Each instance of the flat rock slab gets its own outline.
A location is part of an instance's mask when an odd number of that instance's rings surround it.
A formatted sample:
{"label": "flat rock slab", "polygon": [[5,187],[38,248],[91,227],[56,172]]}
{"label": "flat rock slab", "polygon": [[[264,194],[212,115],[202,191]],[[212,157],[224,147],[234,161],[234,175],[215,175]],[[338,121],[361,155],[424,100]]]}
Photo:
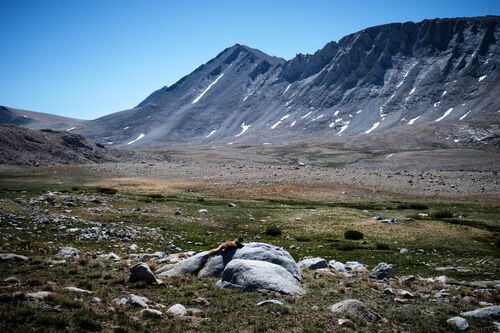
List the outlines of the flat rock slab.
{"label": "flat rock slab", "polygon": [[263,261],[240,259],[234,259],[224,269],[221,280],[216,283],[217,286],[232,289],[239,289],[247,291],[262,291],[266,292],[273,291],[288,295],[303,295],[304,291],[300,286],[296,278],[291,273],[281,266],[271,263]]}
{"label": "flat rock slab", "polygon": [[484,318],[489,317],[493,319],[500,319],[500,305],[495,305],[497,306],[491,306],[483,308],[481,308],[471,311],[461,313],[462,316],[474,317],[479,318]]}
{"label": "flat rock slab", "polygon": [[246,244],[244,247],[223,252],[218,252],[210,255],[207,250],[178,263],[170,269],[158,275],[160,278],[191,274],[200,277],[221,277],[224,270],[228,263],[236,259],[240,259],[260,261],[272,263],[281,266],[291,274],[296,279],[301,280],[303,277],[301,270],[295,261],[288,252],[281,248],[265,243],[254,242]]}
{"label": "flat rock slab", "polygon": [[10,253],[2,253],[4,254],[0,254],[0,260],[5,261],[25,261],[29,260],[29,258],[23,255],[21,255]]}

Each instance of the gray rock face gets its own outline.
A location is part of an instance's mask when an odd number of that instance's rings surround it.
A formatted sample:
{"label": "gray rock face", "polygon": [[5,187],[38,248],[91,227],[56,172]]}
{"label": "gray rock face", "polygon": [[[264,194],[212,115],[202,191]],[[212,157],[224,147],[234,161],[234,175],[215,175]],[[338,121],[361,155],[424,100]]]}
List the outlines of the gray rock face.
{"label": "gray rock face", "polygon": [[0,254],[0,260],[5,261],[25,261],[29,260],[29,258],[25,256],[11,253],[2,253],[4,254]]}
{"label": "gray rock face", "polygon": [[59,251],[61,252],[57,253],[55,257],[58,258],[69,258],[67,259],[74,258],[79,258],[79,252],[77,249],[69,247],[64,247]]}
{"label": "gray rock face", "polygon": [[335,304],[331,308],[331,312],[338,313],[343,315],[347,315],[370,322],[377,320],[377,316],[364,305],[361,301],[353,299],[348,299]]}
{"label": "gray rock face", "polygon": [[496,305],[497,306],[491,306],[470,311],[461,313],[462,316],[481,318],[484,318],[489,317],[493,319],[500,319],[500,306]]}
{"label": "gray rock face", "polygon": [[220,277],[227,264],[233,260],[238,259],[243,259],[270,262],[278,265],[284,268],[297,279],[301,280],[303,275],[295,261],[288,252],[278,247],[269,244],[257,243],[247,243],[244,247],[224,252],[218,252],[211,255],[206,251],[189,258],[178,263],[169,270],[159,274],[159,277],[168,277],[189,274],[201,277]]}
{"label": "gray rock face", "polygon": [[387,264],[383,262],[381,263],[380,263],[375,267],[371,273],[371,275],[377,278],[378,279],[390,278],[394,277],[394,273],[392,269],[392,265]]}
{"label": "gray rock face", "polygon": [[145,263],[139,263],[130,268],[130,273],[129,282],[134,282],[143,281],[147,283],[148,284],[158,284],[159,282],[154,275],[147,264]]}
{"label": "gray rock face", "polygon": [[466,319],[463,318],[458,316],[456,316],[447,320],[447,323],[454,326],[458,329],[464,331],[462,330],[466,330],[469,326],[469,324]]}
{"label": "gray rock face", "polygon": [[304,292],[292,274],[284,268],[275,264],[263,261],[240,259],[233,259],[225,268],[222,275],[222,279],[217,282],[216,286],[232,289],[241,289],[247,291],[274,291],[289,295],[303,295]]}
{"label": "gray rock face", "polygon": [[297,263],[297,265],[301,268],[311,269],[312,270],[324,268],[328,268],[328,264],[327,264],[326,260],[318,257],[314,258],[308,258],[304,259]]}

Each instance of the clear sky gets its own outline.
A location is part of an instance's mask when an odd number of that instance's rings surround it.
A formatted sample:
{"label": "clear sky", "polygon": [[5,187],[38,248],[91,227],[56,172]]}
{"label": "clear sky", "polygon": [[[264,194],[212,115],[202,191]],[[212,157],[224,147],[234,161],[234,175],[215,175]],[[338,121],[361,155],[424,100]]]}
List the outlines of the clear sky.
{"label": "clear sky", "polygon": [[427,18],[469,16],[500,15],[500,1],[466,0],[371,1],[341,0],[250,0],[244,1],[130,0],[0,0],[0,105],[85,119],[93,119],[106,114],[134,107],[154,90],[172,84],[215,56],[224,49],[237,43],[259,49],[266,53],[288,59],[299,53],[313,53],[332,40],[338,41],[343,36],[371,26],[393,22],[420,21]]}

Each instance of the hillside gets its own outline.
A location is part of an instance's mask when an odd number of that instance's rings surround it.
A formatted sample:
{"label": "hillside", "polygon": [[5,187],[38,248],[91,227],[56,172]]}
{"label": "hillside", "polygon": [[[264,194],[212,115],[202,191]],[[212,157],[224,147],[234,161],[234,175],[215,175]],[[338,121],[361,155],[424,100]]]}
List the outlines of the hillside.
{"label": "hillside", "polygon": [[34,165],[81,164],[111,162],[115,162],[134,159],[136,157],[140,157],[138,153],[111,148],[106,147],[98,143],[90,141],[79,135],[66,132],[60,132],[48,129],[40,130],[32,130],[16,126],[0,125],[0,164],[23,165]]}

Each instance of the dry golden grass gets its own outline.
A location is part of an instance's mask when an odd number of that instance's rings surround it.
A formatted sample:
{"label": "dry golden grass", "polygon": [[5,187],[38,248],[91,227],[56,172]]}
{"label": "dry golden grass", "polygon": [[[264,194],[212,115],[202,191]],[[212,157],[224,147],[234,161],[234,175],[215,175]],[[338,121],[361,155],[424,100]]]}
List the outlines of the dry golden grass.
{"label": "dry golden grass", "polygon": [[88,186],[103,187],[110,187],[115,188],[121,191],[144,193],[160,192],[163,193],[175,193],[189,189],[199,187],[201,184],[197,182],[189,182],[185,181],[175,182],[163,179],[157,179],[133,177],[123,177],[119,178],[110,178],[101,180],[97,182],[87,184]]}

